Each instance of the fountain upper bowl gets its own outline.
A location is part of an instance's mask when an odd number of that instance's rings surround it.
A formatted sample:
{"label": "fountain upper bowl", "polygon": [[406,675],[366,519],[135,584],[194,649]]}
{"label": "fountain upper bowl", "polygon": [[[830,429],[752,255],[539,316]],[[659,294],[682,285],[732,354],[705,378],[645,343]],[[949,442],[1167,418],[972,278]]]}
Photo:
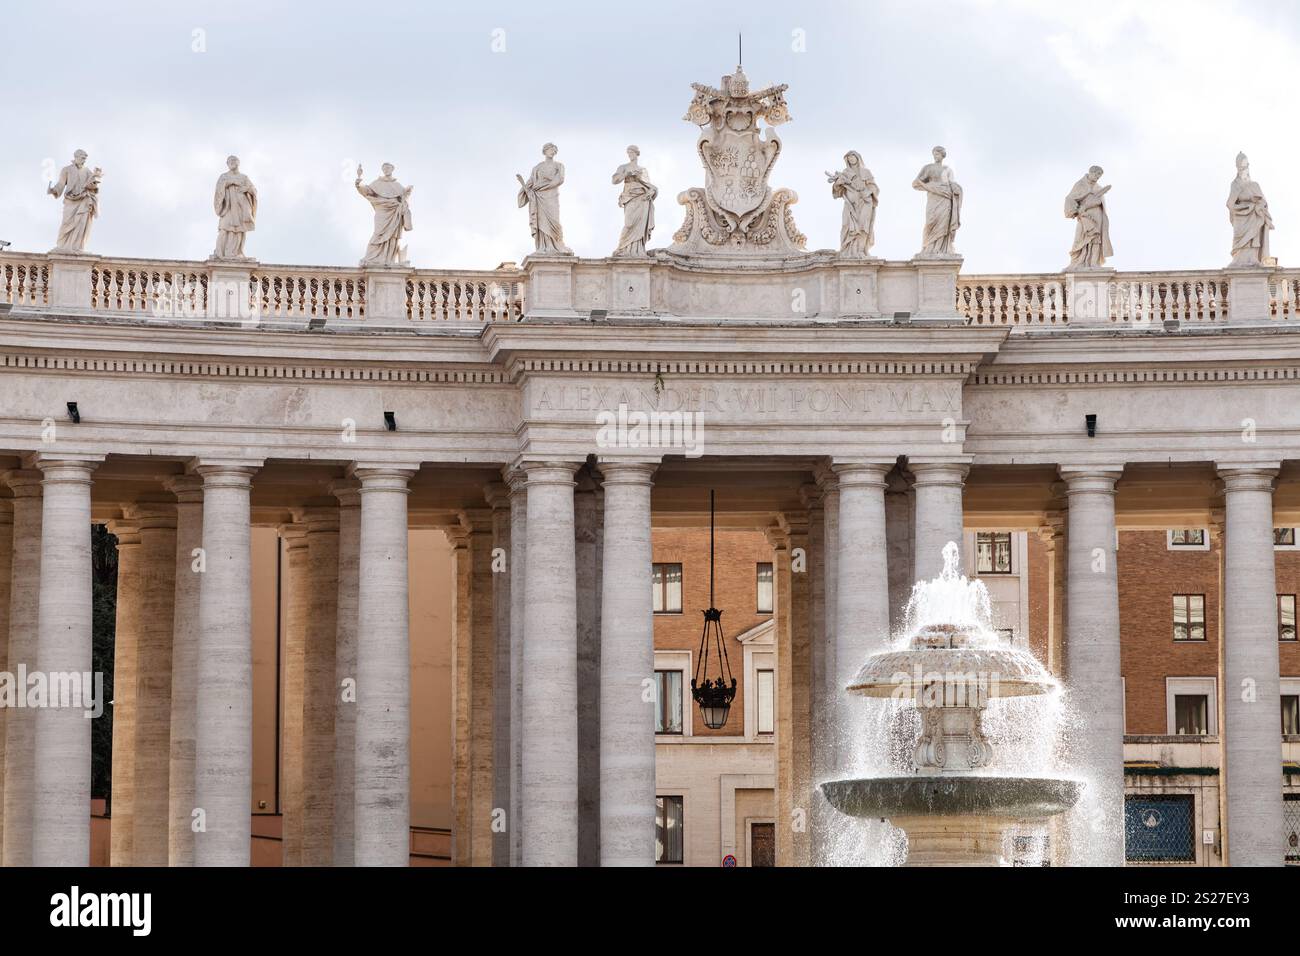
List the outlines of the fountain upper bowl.
{"label": "fountain upper bowl", "polygon": [[966,816],[997,817],[1029,820],[1042,819],[1063,813],[1074,805],[1082,793],[1083,781],[1057,777],[954,774],[935,776],[903,776],[833,780],[821,783],[820,789],[832,807],[844,814],[857,817],[882,819],[921,816]]}

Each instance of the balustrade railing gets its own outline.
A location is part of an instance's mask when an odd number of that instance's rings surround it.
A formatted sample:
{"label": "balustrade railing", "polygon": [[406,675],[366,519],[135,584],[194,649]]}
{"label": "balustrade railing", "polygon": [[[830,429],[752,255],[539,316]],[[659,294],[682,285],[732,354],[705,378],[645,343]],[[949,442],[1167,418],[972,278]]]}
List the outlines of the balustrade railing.
{"label": "balustrade railing", "polygon": [[[1099,278],[1094,274],[1078,278],[1067,274],[958,276],[955,307],[973,325],[1003,325],[1043,328],[1069,325],[1072,313],[1087,308],[1094,324],[1138,327],[1172,320],[1196,324],[1219,324],[1228,321],[1230,273],[1223,272],[1115,273]],[[1287,319],[1300,308],[1300,291],[1293,280],[1278,281],[1277,288],[1285,286],[1289,304],[1274,296],[1274,317]]]}
{"label": "balustrade railing", "polygon": [[45,306],[48,301],[49,267],[42,257],[32,257],[12,255],[0,258],[0,302],[20,306]]}

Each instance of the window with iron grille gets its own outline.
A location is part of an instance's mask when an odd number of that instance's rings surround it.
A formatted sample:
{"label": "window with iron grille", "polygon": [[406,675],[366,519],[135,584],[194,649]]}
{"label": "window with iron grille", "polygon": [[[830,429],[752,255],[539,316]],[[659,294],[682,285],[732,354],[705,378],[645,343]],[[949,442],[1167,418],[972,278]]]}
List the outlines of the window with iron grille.
{"label": "window with iron grille", "polygon": [[1284,859],[1287,864],[1300,864],[1300,794],[1284,794]]}
{"label": "window with iron grille", "polygon": [[770,561],[756,564],[756,589],[757,593],[756,608],[757,613],[772,613],[774,608],[774,585],[773,565]]}
{"label": "window with iron grille", "polygon": [[1195,862],[1194,796],[1190,794],[1160,794],[1162,795],[1125,796],[1125,858],[1131,862]]}
{"label": "window with iron grille", "polygon": [[978,574],[1012,574],[1011,532],[976,532],[976,570]]}
{"label": "window with iron grille", "polygon": [[1173,637],[1175,641],[1205,641],[1205,602],[1204,595],[1177,595],[1173,596]]}
{"label": "window with iron grille", "polygon": [[1293,641],[1297,640],[1296,623],[1296,594],[1278,594],[1277,598],[1278,616],[1278,632],[1280,641]]}
{"label": "window with iron grille", "polygon": [[654,613],[682,613],[682,565],[678,563],[656,563],[652,565],[653,606]]}
{"label": "window with iron grille", "polygon": [[656,796],[656,835],[655,862],[665,864],[682,864],[684,859],[683,796]]}
{"label": "window with iron grille", "polygon": [[1205,546],[1205,529],[1174,529],[1169,532],[1169,546],[1174,547],[1195,547],[1199,548]]}

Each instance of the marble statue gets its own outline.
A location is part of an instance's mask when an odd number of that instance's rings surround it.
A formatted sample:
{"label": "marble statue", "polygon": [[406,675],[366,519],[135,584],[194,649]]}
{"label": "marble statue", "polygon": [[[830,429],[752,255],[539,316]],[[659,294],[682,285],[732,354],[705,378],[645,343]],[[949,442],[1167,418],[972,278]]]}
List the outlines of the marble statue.
{"label": "marble statue", "polygon": [[528,206],[530,230],[534,239],[536,252],[541,254],[562,255],[572,255],[572,251],[564,243],[559,208],[559,188],[564,182],[564,165],[554,160],[558,149],[553,143],[546,143],[542,149],[544,159],[534,167],[527,180],[517,174],[520,185],[518,196],[518,207]]}
{"label": "marble statue", "polygon": [[358,165],[355,189],[370,202],[374,210],[374,229],[361,265],[365,267],[381,267],[407,264],[406,247],[399,245],[402,233],[411,230],[413,225],[409,199],[414,187],[403,187],[393,175],[394,167],[391,163],[383,163],[381,176],[368,185],[362,185],[362,167]]}
{"label": "marble statue", "polygon": [[1232,255],[1231,266],[1259,266],[1267,264],[1269,257],[1269,243],[1268,234],[1274,227],[1266,200],[1259,185],[1251,179],[1248,159],[1244,153],[1239,153],[1236,159],[1237,174],[1231,185],[1227,205],[1233,230]]}
{"label": "marble statue", "polygon": [[257,210],[257,191],[248,176],[239,171],[239,157],[232,155],[227,160],[228,170],[219,177],[215,187],[214,210],[219,219],[217,239],[213,259],[243,260],[246,234],[254,230]]}
{"label": "marble statue", "polygon": [[827,180],[832,186],[833,198],[844,200],[842,219],[840,256],[847,258],[867,258],[874,243],[874,224],[878,199],[878,188],[870,170],[866,168],[859,153],[855,151],[850,151],[844,155],[845,168],[837,173],[826,172]]}
{"label": "marble statue", "polygon": [[957,256],[953,246],[956,233],[960,225],[960,214],[963,195],[962,188],[954,180],[951,168],[945,165],[946,151],[943,146],[935,146],[932,152],[933,162],[923,167],[912,184],[913,188],[925,192],[927,197],[922,249],[917,258],[952,258]]}
{"label": "marble statue", "polygon": [[86,169],[87,152],[79,149],[75,152],[72,162],[61,170],[57,183],[49,184],[46,191],[55,198],[63,197],[63,212],[55,252],[68,253],[84,253],[93,219],[98,216],[98,195],[102,172],[100,168]]}
{"label": "marble statue", "polygon": [[1075,271],[1105,268],[1106,259],[1114,254],[1110,239],[1109,222],[1105,204],[1105,196],[1111,187],[1098,185],[1104,169],[1095,165],[1089,168],[1088,173],[1075,183],[1065,200],[1064,209],[1065,217],[1076,220],[1075,236],[1070,251],[1070,260],[1066,271]]}
{"label": "marble statue", "polygon": [[638,164],[640,152],[637,146],[632,145],[627,148],[628,162],[618,167],[612,177],[613,184],[623,186],[618,202],[624,213],[624,225],[613,256],[620,257],[638,257],[647,255],[646,248],[655,225],[653,204],[658,192],[657,188],[650,183],[646,170]]}
{"label": "marble statue", "polygon": [[725,255],[751,257],[785,257],[802,252],[806,238],[796,229],[790,207],[797,202],[797,195],[790,189],[772,189],[767,180],[783,146],[773,128],[790,120],[784,97],[785,84],[751,92],[744,71],[738,66],[733,74],[722,77],[720,88],[692,83],[695,93],[684,119],[702,128],[696,147],[705,171],[705,186],[680,192],[678,202],[686,207],[685,218],[668,251],[684,255]]}

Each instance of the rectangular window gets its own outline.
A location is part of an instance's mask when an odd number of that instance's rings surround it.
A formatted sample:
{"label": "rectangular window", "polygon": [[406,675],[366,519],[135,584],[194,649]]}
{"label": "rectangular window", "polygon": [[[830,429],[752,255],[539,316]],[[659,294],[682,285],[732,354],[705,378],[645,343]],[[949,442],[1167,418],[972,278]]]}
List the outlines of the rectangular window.
{"label": "rectangular window", "polygon": [[682,689],[683,673],[678,670],[657,670],[655,674],[656,686],[656,734],[679,735],[683,733],[683,702]]}
{"label": "rectangular window", "polygon": [[756,675],[758,687],[757,734],[774,734],[774,670],[757,670]]}
{"label": "rectangular window", "polygon": [[1127,860],[1135,862],[1195,862],[1194,796],[1190,794],[1167,794],[1146,796],[1125,796],[1125,851]]}
{"label": "rectangular window", "polygon": [[1169,531],[1169,547],[1192,547],[1199,548],[1205,546],[1205,529],[1177,529]]}
{"label": "rectangular window", "polygon": [[684,860],[683,798],[679,796],[656,796],[656,863],[671,864],[681,864]]}
{"label": "rectangular window", "polygon": [[1300,695],[1292,694],[1286,694],[1281,697],[1281,711],[1282,733],[1286,735],[1300,735]]}
{"label": "rectangular window", "polygon": [[1191,735],[1204,736],[1209,734],[1209,708],[1207,695],[1199,694],[1176,694],[1174,701],[1175,733],[1179,735]]}
{"label": "rectangular window", "polygon": [[775,867],[775,823],[761,823],[755,822],[751,826],[750,865],[754,867]]}
{"label": "rectangular window", "polygon": [[653,612],[658,613],[682,613],[682,565],[678,563],[654,563],[653,568]]}
{"label": "rectangular window", "polygon": [[1292,594],[1277,595],[1278,613],[1278,632],[1280,641],[1297,641],[1296,622],[1296,595]]}
{"label": "rectangular window", "polygon": [[774,576],[772,563],[757,563],[756,568],[756,588],[757,592],[756,611],[760,613],[773,613],[774,607]]}
{"label": "rectangular window", "polygon": [[1012,574],[1011,543],[1011,532],[976,532],[976,543],[977,574]]}
{"label": "rectangular window", "polygon": [[1175,641],[1205,641],[1205,622],[1204,595],[1173,595],[1173,636]]}
{"label": "rectangular window", "polygon": [[1294,547],[1296,544],[1296,531],[1295,527],[1284,527],[1282,528],[1274,528],[1274,542],[1275,546],[1288,547]]}
{"label": "rectangular window", "polygon": [[1283,814],[1284,832],[1283,830],[1284,860],[1289,865],[1300,864],[1300,794],[1296,793],[1284,794]]}

